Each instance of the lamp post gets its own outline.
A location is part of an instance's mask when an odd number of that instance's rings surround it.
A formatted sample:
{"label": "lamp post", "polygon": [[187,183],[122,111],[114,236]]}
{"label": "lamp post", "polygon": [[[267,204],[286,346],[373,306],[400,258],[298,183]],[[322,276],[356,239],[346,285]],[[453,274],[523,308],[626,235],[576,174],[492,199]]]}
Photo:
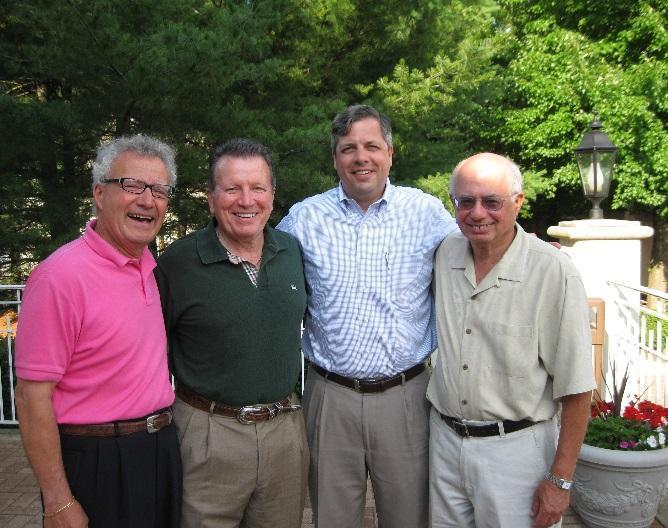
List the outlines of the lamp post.
{"label": "lamp post", "polygon": [[596,114],[590,125],[590,129],[586,132],[579,145],[574,151],[584,191],[584,195],[592,202],[593,206],[588,216],[592,219],[603,219],[603,213],[599,203],[608,196],[616,158],[617,148],[610,140],[607,135],[602,129],[602,125]]}

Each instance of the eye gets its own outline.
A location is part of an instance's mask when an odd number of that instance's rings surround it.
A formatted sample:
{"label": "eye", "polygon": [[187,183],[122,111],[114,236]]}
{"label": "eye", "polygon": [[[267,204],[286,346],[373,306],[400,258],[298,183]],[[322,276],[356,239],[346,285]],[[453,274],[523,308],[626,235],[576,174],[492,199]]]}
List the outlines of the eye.
{"label": "eye", "polygon": [[126,190],[135,191],[142,191],[145,187],[144,183],[135,179],[127,178],[123,180],[123,186]]}
{"label": "eye", "polygon": [[486,209],[495,211],[500,209],[503,205],[503,201],[500,197],[496,196],[490,196],[482,198],[483,205]]}
{"label": "eye", "polygon": [[476,201],[475,198],[466,196],[461,196],[463,197],[460,197],[456,200],[458,208],[467,210],[472,209],[475,205]]}

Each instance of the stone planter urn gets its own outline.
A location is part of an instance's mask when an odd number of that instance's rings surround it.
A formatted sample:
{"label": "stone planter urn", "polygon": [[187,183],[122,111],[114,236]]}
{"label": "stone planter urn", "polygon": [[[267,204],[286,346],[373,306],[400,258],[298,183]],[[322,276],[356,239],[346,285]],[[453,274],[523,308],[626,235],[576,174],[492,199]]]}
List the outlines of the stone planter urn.
{"label": "stone planter urn", "polygon": [[648,451],[628,451],[604,449],[584,444],[579,455],[574,478],[574,486],[572,494],[572,505],[587,526],[593,528],[648,528],[656,516],[660,500],[668,494],[668,448]]}

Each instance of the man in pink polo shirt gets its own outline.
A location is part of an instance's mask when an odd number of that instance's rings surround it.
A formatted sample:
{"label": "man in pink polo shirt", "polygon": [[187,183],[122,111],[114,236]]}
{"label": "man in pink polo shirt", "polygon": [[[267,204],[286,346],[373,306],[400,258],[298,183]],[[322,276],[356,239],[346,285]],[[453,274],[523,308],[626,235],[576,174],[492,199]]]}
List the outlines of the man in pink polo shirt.
{"label": "man in pink polo shirt", "polygon": [[82,237],[58,249],[33,271],[26,286],[16,339],[16,399],[23,445],[40,486],[44,509],[45,527],[73,527],[94,526],[136,528],[179,527],[181,492],[181,469],[178,442],[170,408],[174,398],[167,367],[166,340],[158,289],[153,274],[155,260],[147,248],[161,227],[176,180],[175,152],[167,144],[143,135],[114,139],[100,147],[93,168],[92,194],[97,218],[89,222]]}

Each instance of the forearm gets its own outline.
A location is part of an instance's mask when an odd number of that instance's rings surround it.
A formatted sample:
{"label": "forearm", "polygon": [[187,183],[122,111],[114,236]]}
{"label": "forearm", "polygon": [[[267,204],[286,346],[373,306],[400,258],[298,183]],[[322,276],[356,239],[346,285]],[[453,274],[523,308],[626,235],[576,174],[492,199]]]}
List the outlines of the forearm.
{"label": "forearm", "polygon": [[586,392],[562,397],[561,428],[556,453],[551,469],[552,473],[561,478],[572,480],[578,456],[586,431],[590,412],[591,392]]}
{"label": "forearm", "polygon": [[19,420],[19,426],[25,451],[42,493],[45,511],[54,511],[66,504],[72,496],[71,490],[66,478],[62,459],[59,434],[50,396],[53,388],[19,379],[16,388],[16,402]]}

